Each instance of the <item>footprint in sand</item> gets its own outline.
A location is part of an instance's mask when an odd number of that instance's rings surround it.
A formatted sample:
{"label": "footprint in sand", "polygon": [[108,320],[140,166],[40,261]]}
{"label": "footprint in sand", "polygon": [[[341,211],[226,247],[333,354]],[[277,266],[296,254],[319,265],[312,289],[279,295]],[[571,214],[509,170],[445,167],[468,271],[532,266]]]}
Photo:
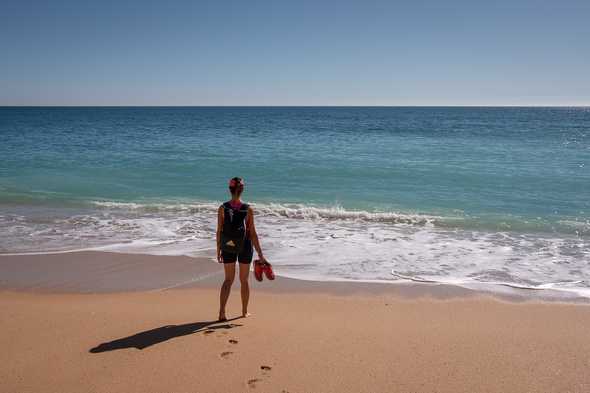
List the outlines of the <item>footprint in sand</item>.
{"label": "footprint in sand", "polygon": [[204,334],[207,335],[211,334],[215,332],[215,330],[208,329],[210,330],[206,330],[205,329]]}
{"label": "footprint in sand", "polygon": [[230,339],[229,342],[229,343],[233,344],[237,344],[238,342],[238,341],[234,339]]}
{"label": "footprint in sand", "polygon": [[[257,383],[262,381],[261,379],[255,378],[254,379],[250,379],[247,383],[250,388],[255,388]],[[263,374],[263,376],[267,377],[269,375],[266,373],[272,369],[271,366],[263,365],[261,365],[260,368],[262,370]]]}
{"label": "footprint in sand", "polygon": [[230,351],[225,351],[220,354],[221,358],[226,359],[232,354],[234,353]]}
{"label": "footprint in sand", "polygon": [[260,383],[260,380],[255,378],[256,379],[252,379],[248,380],[247,385],[251,388],[256,388],[256,385],[259,381]]}

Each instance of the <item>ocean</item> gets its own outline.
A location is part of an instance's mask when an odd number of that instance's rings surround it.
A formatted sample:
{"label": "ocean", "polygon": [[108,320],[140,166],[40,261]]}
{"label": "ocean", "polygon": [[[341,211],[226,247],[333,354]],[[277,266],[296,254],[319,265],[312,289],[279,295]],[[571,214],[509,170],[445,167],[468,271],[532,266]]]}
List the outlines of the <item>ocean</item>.
{"label": "ocean", "polygon": [[455,107],[1,107],[0,112],[0,254],[60,252],[87,249],[167,255],[214,256],[217,206],[228,198],[227,181],[236,175],[244,178],[246,185],[243,199],[253,205],[262,247],[279,275],[312,280],[353,280],[390,282],[429,281],[467,286],[553,289],[590,297],[590,108]]}

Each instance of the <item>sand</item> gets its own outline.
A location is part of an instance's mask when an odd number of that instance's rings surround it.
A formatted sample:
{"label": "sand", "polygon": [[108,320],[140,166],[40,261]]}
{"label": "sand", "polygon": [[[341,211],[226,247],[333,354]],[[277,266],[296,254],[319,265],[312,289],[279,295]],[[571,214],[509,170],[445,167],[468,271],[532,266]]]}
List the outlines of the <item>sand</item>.
{"label": "sand", "polygon": [[[60,289],[54,282],[47,286],[37,279],[34,286],[27,286],[24,277],[28,273],[30,280],[45,270],[35,263],[50,261],[46,255],[31,258],[25,273],[18,273],[13,259],[0,261],[4,289],[0,294],[0,392],[547,392],[590,392],[590,305],[532,301],[515,302],[461,291],[431,290],[426,285],[421,295],[413,286],[407,288],[412,295],[401,295],[405,290],[393,285],[359,286],[327,283],[309,285],[278,277],[275,282],[253,285],[250,317],[215,323],[218,303],[219,266],[202,261],[201,279],[192,281],[188,287],[179,286],[163,290],[155,285],[124,292],[108,292],[103,285],[93,293],[77,293],[71,283]],[[137,265],[140,257],[97,253],[93,273],[98,274],[101,258],[120,258],[128,273],[127,260]],[[236,318],[240,309],[239,286],[236,282],[228,308],[228,316]],[[151,256],[146,265],[155,270],[158,261],[171,267],[183,261]],[[57,268],[87,254],[63,254],[53,267]],[[9,288],[15,275],[21,278],[20,288]],[[8,271],[13,271],[11,280],[6,279]]]}

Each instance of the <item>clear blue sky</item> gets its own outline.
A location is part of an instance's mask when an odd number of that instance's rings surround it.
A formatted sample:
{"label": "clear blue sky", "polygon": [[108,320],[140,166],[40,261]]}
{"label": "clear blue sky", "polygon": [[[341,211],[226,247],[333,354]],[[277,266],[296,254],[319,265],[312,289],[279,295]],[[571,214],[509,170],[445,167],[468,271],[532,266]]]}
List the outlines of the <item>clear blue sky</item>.
{"label": "clear blue sky", "polygon": [[0,105],[590,105],[590,1],[406,1],[288,1],[238,1],[234,2],[160,1],[33,1],[2,1],[0,12]]}

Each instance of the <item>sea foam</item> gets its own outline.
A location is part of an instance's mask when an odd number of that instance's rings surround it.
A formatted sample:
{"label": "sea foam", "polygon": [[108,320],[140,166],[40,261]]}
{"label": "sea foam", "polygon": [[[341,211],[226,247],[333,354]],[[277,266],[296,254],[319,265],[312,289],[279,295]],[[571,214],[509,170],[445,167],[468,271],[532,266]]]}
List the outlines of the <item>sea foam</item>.
{"label": "sea foam", "polygon": [[[481,285],[508,286],[519,288],[561,290],[584,294],[590,287],[588,264],[590,260],[590,244],[582,237],[551,234],[476,230],[438,224],[445,221],[444,217],[388,212],[351,211],[338,207],[326,207],[297,204],[261,204],[255,203],[257,227],[266,256],[274,263],[279,274],[295,278],[317,280],[352,280],[397,282],[404,281],[449,283],[466,286]],[[76,215],[68,214],[39,217],[11,214],[5,214],[0,217],[1,242],[0,247],[3,253],[62,251],[84,249],[163,255],[214,256],[217,202],[169,203],[134,203],[107,201],[96,201],[92,209]]]}

